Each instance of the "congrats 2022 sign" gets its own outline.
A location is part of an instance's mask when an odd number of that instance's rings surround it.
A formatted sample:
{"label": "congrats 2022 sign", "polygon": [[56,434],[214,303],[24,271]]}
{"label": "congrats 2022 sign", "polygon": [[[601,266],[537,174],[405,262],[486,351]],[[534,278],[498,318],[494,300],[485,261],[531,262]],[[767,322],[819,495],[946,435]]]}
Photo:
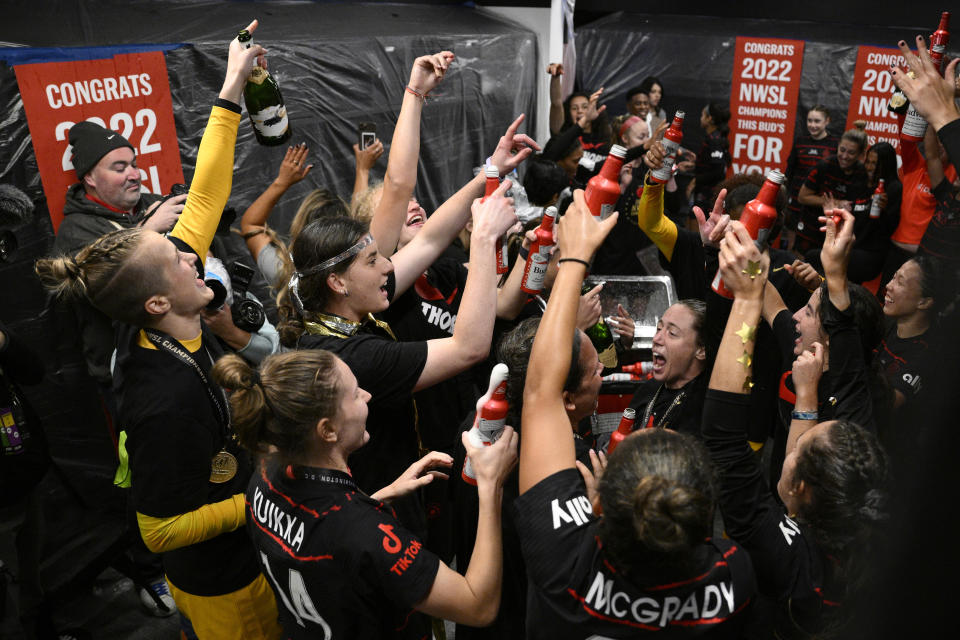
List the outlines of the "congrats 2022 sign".
{"label": "congrats 2022 sign", "polygon": [[804,41],[782,39],[737,37],[730,100],[730,137],[732,162],[731,173],[746,173],[757,170],[765,175],[771,169],[784,170],[793,141],[797,102],[804,47]]}
{"label": "congrats 2022 sign", "polygon": [[172,185],[184,181],[180,160],[164,53],[154,52],[119,54],[107,59],[54,62],[18,65],[15,69],[53,227],[57,229],[62,219],[67,187],[78,181],[71,160],[71,148],[68,142],[68,132],[75,123],[86,119],[116,131],[129,140],[136,152],[144,192],[167,193]]}

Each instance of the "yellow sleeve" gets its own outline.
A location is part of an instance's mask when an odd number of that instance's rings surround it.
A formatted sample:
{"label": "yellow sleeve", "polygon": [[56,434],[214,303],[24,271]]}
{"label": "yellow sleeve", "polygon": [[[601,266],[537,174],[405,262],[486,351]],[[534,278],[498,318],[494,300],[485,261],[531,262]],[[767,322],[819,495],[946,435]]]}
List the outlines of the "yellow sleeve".
{"label": "yellow sleeve", "polygon": [[245,524],[245,498],[243,494],[237,494],[221,502],[204,505],[193,511],[165,518],[159,518],[137,513],[137,519],[142,537],[148,549],[155,553],[167,552],[204,541],[234,530]]}
{"label": "yellow sleeve", "polygon": [[676,224],[664,215],[664,184],[646,182],[641,196],[636,203],[634,209],[639,226],[670,262],[677,239],[678,233]]}
{"label": "yellow sleeve", "polygon": [[189,245],[197,254],[203,263],[231,191],[237,130],[242,114],[214,105],[198,150],[196,168],[184,209],[171,234]]}

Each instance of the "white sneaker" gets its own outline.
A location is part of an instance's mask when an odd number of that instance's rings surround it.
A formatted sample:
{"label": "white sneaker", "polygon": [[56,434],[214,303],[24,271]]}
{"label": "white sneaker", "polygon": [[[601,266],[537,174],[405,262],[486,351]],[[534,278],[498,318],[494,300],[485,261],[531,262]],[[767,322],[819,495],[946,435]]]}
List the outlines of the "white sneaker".
{"label": "white sneaker", "polygon": [[165,580],[162,578],[150,584],[150,591],[143,588],[139,589],[139,593],[141,601],[145,608],[153,615],[159,617],[166,617],[172,615],[178,611]]}

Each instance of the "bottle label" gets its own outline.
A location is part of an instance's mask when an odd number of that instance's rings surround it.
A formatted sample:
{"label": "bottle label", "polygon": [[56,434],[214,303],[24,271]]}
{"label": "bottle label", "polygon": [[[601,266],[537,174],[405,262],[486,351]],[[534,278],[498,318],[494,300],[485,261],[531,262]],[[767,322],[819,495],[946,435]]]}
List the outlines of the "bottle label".
{"label": "bottle label", "polygon": [[266,138],[274,138],[283,136],[286,132],[289,126],[285,106],[281,104],[267,107],[256,113],[250,113],[250,118],[254,126],[261,135]]}
{"label": "bottle label", "polygon": [[904,137],[917,140],[922,140],[926,132],[927,124],[926,120],[918,113],[912,104],[907,111],[901,133]]}
{"label": "bottle label", "polygon": [[491,420],[482,418],[478,420],[477,428],[485,446],[488,446],[496,442],[500,437],[505,426],[505,416],[504,418]]}
{"label": "bottle label", "polygon": [[665,139],[662,142],[664,149],[663,163],[660,169],[655,170],[651,174],[651,178],[656,181],[662,183],[667,182],[671,178],[676,157],[680,145],[678,143]]}
{"label": "bottle label", "polygon": [[543,288],[546,273],[549,260],[549,256],[547,252],[550,247],[540,247],[539,251],[529,255],[526,267],[527,270],[522,285],[523,290],[529,293],[539,293]]}
{"label": "bottle label", "polygon": [[505,245],[506,240],[505,236],[501,236],[498,240],[496,246],[496,274],[503,274],[507,273],[509,269],[508,254]]}
{"label": "bottle label", "polygon": [[615,204],[602,204],[600,212],[600,219],[604,220],[610,216],[614,212]]}
{"label": "bottle label", "polygon": [[15,455],[23,453],[24,448],[19,428],[14,417],[13,409],[9,407],[0,407],[0,443],[3,455]]}
{"label": "bottle label", "polygon": [[881,210],[880,203],[880,194],[875,194],[872,199],[872,202],[869,214],[869,218],[875,219],[880,217]]}
{"label": "bottle label", "polygon": [[598,354],[600,362],[604,365],[605,368],[616,368],[618,361],[615,345],[611,342],[611,344],[601,352]]}

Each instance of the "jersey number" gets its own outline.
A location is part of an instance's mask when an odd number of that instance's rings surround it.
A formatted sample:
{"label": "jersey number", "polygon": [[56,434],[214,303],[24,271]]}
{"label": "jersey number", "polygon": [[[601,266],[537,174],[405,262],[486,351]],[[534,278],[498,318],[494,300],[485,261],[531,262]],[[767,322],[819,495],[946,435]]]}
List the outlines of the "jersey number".
{"label": "jersey number", "polygon": [[266,573],[273,585],[275,591],[287,609],[294,617],[301,627],[305,627],[304,619],[322,627],[324,634],[324,640],[330,640],[332,636],[330,627],[318,612],[307,591],[305,583],[300,572],[292,568],[288,570],[288,590],[284,590],[274,576],[267,557],[262,551],[261,558]]}

